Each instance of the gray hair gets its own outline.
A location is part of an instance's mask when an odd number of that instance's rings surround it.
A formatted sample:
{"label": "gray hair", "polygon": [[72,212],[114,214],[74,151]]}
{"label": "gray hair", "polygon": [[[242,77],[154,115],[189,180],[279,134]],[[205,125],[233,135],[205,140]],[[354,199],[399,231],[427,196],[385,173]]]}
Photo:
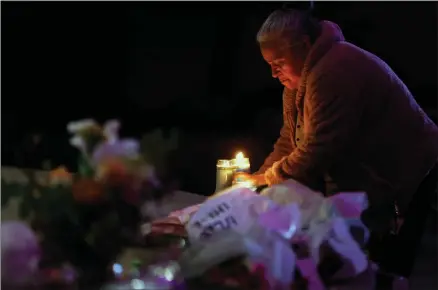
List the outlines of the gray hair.
{"label": "gray hair", "polygon": [[280,9],[271,13],[262,25],[257,34],[257,40],[259,44],[281,39],[291,41],[304,35],[308,35],[312,44],[320,34],[320,25],[318,21],[312,17],[311,17],[309,12],[290,9]]}

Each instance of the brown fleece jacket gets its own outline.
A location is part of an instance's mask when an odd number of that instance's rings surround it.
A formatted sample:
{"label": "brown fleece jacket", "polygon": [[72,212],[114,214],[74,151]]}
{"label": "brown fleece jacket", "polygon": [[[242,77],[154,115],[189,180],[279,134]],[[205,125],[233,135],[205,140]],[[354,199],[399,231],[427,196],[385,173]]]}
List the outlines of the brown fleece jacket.
{"label": "brown fleece jacket", "polygon": [[345,41],[340,28],[332,22],[324,21],[322,25],[322,33],[313,46],[306,60],[298,90],[292,91],[285,89],[283,95],[283,106],[284,124],[273,150],[258,173],[264,173],[268,184],[280,183],[286,179],[292,178],[310,186],[316,177],[330,176],[339,191],[361,190],[367,192],[371,205],[387,204],[396,200],[403,211],[422,180],[438,159],[438,128],[427,116],[419,106],[407,88],[387,64],[376,56]]}

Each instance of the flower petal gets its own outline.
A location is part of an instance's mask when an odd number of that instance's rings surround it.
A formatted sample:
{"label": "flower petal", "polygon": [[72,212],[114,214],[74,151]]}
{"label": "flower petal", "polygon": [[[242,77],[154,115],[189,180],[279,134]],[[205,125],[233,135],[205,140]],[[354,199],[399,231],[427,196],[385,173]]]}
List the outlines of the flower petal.
{"label": "flower petal", "polygon": [[110,120],[106,122],[104,126],[104,133],[109,143],[113,143],[117,141],[118,137],[118,133],[120,126],[120,122],[117,120]]}
{"label": "flower petal", "polygon": [[120,140],[119,143],[121,147],[124,152],[123,156],[134,156],[138,154],[139,154],[140,145],[138,141],[134,139],[122,139],[124,140]]}
{"label": "flower petal", "polygon": [[117,140],[113,143],[105,142],[98,145],[92,154],[92,158],[93,164],[98,164],[103,160],[107,158],[116,157],[123,157],[134,158],[139,155],[139,149],[140,145],[139,142],[133,139],[125,139],[123,140]]}
{"label": "flower petal", "polygon": [[92,119],[82,119],[84,120],[74,121],[67,124],[67,131],[73,134],[88,127],[96,126],[98,124]]}
{"label": "flower petal", "polygon": [[85,151],[86,149],[86,144],[84,139],[80,136],[76,136],[78,135],[75,136],[71,138],[69,143],[74,147],[80,150],[81,151]]}

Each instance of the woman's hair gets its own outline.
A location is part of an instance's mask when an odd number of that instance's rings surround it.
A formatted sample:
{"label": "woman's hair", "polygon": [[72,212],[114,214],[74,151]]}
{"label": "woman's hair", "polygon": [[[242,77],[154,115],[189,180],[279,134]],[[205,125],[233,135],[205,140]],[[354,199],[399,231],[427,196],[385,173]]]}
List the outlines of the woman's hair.
{"label": "woman's hair", "polygon": [[310,39],[311,43],[314,43],[320,34],[321,27],[319,21],[312,17],[310,11],[302,11],[293,9],[283,8],[274,11],[269,15],[257,33],[257,42],[262,43],[280,39],[290,41],[292,42],[305,35],[307,35]]}

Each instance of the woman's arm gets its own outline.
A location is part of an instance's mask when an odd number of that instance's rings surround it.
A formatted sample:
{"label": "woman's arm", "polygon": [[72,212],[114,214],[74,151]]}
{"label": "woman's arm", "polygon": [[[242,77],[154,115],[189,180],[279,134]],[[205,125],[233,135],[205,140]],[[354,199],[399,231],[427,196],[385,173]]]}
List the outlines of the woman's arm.
{"label": "woman's arm", "polygon": [[322,75],[314,82],[313,91],[309,94],[307,102],[308,106],[306,130],[302,146],[295,148],[291,154],[276,162],[265,174],[268,184],[280,183],[288,178],[293,178],[305,184],[315,176],[323,175],[331,165],[354,142],[359,126],[364,108],[364,100],[360,93],[361,76],[353,71],[347,71],[341,67],[326,74]]}
{"label": "woman's arm", "polygon": [[294,97],[293,96],[295,93],[285,88],[283,92],[283,126],[280,132],[280,136],[277,140],[272,151],[269,156],[265,159],[264,163],[261,167],[255,174],[256,175],[264,174],[267,169],[271,167],[275,162],[279,160],[283,157],[288,155],[292,152],[291,135],[290,137],[291,131],[290,125],[287,119],[288,110],[284,109],[291,106],[293,102]]}

